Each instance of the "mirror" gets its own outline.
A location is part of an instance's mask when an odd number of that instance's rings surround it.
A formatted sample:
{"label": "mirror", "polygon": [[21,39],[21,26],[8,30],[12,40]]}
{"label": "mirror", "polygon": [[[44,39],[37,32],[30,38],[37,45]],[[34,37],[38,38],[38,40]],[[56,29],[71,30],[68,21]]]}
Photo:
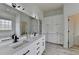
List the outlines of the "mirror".
{"label": "mirror", "polygon": [[37,32],[35,33],[39,33],[39,29],[38,24],[39,26],[38,21],[39,20],[32,19],[32,33]]}
{"label": "mirror", "polygon": [[12,30],[12,21],[11,20],[1,19],[0,20],[0,30]]}
{"label": "mirror", "polygon": [[21,21],[20,26],[21,35],[27,34],[27,22]]}

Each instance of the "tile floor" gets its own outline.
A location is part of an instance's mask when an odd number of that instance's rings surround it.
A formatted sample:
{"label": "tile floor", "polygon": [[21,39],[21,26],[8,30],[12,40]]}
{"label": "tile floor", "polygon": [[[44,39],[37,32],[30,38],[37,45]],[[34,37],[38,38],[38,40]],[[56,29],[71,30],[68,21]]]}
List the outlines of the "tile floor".
{"label": "tile floor", "polygon": [[61,46],[62,45],[58,45],[51,43],[46,43],[46,48],[43,54],[44,55],[79,55],[79,50],[71,48],[70,49],[66,49]]}

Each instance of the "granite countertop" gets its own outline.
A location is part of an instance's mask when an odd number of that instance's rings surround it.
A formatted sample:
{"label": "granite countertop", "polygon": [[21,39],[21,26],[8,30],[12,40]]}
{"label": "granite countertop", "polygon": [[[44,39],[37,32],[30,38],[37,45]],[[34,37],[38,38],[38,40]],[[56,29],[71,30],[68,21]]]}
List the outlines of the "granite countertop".
{"label": "granite countertop", "polygon": [[[27,47],[32,44],[33,42],[39,39],[42,37],[42,35],[38,35],[38,36],[30,39],[30,38],[28,40],[26,40],[26,42],[25,41],[19,45],[19,46],[17,45],[16,47],[12,47],[11,44],[16,44],[19,43],[18,41],[17,43],[10,43],[6,45],[0,46],[0,55],[12,55],[23,49],[23,48]],[[10,42],[11,40],[7,41]],[[21,41],[20,42],[21,42]]]}

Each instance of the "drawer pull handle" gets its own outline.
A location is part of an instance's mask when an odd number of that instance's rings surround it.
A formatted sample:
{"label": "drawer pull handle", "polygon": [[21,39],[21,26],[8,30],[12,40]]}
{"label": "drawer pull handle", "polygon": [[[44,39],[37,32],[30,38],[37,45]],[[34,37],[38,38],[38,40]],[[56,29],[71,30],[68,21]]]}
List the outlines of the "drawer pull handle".
{"label": "drawer pull handle", "polygon": [[39,45],[39,42],[36,44]]}
{"label": "drawer pull handle", "polygon": [[39,50],[37,53],[37,56],[40,52]]}
{"label": "drawer pull handle", "polygon": [[38,50],[40,47],[37,48],[37,49]]}
{"label": "drawer pull handle", "polygon": [[31,51],[29,49],[27,52],[22,55],[25,55]]}

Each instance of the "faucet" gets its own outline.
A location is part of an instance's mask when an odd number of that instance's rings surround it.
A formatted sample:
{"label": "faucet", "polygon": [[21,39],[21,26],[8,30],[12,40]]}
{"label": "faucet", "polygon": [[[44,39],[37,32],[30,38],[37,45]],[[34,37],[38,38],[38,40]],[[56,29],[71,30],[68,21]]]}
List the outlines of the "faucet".
{"label": "faucet", "polygon": [[35,37],[37,33],[35,32],[32,33]]}
{"label": "faucet", "polygon": [[12,43],[15,43],[19,41],[16,39],[19,39],[16,34],[13,34],[12,37],[13,40],[14,38],[14,42]]}

